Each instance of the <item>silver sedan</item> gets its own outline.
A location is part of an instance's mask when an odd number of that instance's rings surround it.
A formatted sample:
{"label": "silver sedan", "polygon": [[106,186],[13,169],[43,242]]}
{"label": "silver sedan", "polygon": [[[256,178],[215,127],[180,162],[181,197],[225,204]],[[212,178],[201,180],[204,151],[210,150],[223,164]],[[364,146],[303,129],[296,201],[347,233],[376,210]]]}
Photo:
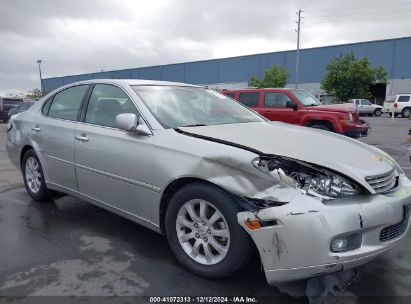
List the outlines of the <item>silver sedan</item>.
{"label": "silver sedan", "polygon": [[382,151],[357,141],[333,133],[266,120],[238,103],[210,89],[186,84],[136,80],[94,80],[70,84],[49,94],[27,111],[13,116],[8,127],[7,151],[10,159],[22,172],[28,194],[35,200],[51,201],[56,191],[72,195],[118,214],[165,235],[178,261],[194,273],[209,278],[218,278],[230,275],[242,268],[257,248],[269,284],[316,276],[363,264],[397,245],[409,229],[408,212],[411,201],[411,183],[395,161]]}

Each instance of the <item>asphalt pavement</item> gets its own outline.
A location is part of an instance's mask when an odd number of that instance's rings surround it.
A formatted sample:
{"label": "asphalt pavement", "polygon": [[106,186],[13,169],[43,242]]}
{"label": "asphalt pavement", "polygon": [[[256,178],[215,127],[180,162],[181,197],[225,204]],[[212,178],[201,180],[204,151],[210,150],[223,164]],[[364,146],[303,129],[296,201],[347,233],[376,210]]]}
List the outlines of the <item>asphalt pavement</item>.
{"label": "asphalt pavement", "polygon": [[[112,300],[114,296],[133,296],[148,302],[153,302],[140,296],[246,296],[273,301],[306,303],[304,281],[273,287],[267,285],[258,257],[254,257],[247,267],[232,277],[220,280],[205,280],[194,275],[179,266],[172,254],[164,237],[125,219],[73,197],[66,196],[44,203],[33,202],[23,188],[20,173],[9,163],[5,151],[5,125],[0,123],[0,301],[26,301],[43,298],[26,296],[82,296],[68,299],[80,302],[92,301],[94,296],[105,296]],[[406,303],[411,295],[411,234],[409,233],[404,243],[395,249],[358,269],[360,274],[344,293],[345,298],[338,298],[344,302],[357,303],[369,296],[385,296],[384,303]],[[411,120],[397,118],[393,123],[388,117],[366,118],[372,127],[371,135],[360,140],[381,148],[392,155],[399,163],[410,178],[411,172],[408,148],[411,144],[407,140]]]}

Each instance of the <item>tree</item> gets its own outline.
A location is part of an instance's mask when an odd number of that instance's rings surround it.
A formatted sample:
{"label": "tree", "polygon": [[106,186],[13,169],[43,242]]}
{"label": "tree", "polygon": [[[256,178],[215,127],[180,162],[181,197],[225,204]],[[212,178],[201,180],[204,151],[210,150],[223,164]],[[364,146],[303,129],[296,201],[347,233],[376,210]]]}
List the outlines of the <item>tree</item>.
{"label": "tree", "polygon": [[357,60],[352,52],[332,61],[328,65],[326,69],[326,75],[321,83],[321,88],[327,92],[327,94],[334,95],[339,101],[345,101],[351,98],[369,98],[371,95],[368,87],[373,83],[387,83],[387,73],[382,66],[372,68],[367,57]]}
{"label": "tree", "polygon": [[42,92],[38,89],[36,88],[26,93],[25,97],[36,100],[40,99],[42,96]]}
{"label": "tree", "polygon": [[265,71],[265,75],[263,80],[258,79],[256,76],[252,76],[250,82],[251,86],[254,86],[260,88],[285,87],[289,74],[288,70],[282,66],[274,65]]}

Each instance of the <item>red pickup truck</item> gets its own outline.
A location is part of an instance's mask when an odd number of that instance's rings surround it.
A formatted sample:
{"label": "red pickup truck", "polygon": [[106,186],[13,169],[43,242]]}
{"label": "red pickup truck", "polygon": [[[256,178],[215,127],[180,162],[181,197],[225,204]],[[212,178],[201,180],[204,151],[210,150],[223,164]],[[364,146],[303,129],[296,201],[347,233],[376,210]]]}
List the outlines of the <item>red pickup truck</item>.
{"label": "red pickup truck", "polygon": [[308,92],[300,89],[290,89],[286,88],[276,89],[266,88],[268,89],[247,89],[223,90],[221,93],[234,99],[272,121],[278,121],[321,129],[343,134],[350,137],[356,138],[368,135],[369,125],[359,119],[359,115],[356,106],[352,104],[342,104],[324,105]]}

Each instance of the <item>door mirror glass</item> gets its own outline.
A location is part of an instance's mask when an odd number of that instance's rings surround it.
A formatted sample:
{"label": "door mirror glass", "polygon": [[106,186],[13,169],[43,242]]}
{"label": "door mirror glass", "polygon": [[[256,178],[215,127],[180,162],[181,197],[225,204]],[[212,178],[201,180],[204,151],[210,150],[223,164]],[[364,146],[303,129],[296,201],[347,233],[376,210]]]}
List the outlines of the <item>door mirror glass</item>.
{"label": "door mirror glass", "polygon": [[130,132],[135,132],[139,123],[139,118],[136,114],[130,113],[123,113],[116,116],[116,125],[121,129]]}

